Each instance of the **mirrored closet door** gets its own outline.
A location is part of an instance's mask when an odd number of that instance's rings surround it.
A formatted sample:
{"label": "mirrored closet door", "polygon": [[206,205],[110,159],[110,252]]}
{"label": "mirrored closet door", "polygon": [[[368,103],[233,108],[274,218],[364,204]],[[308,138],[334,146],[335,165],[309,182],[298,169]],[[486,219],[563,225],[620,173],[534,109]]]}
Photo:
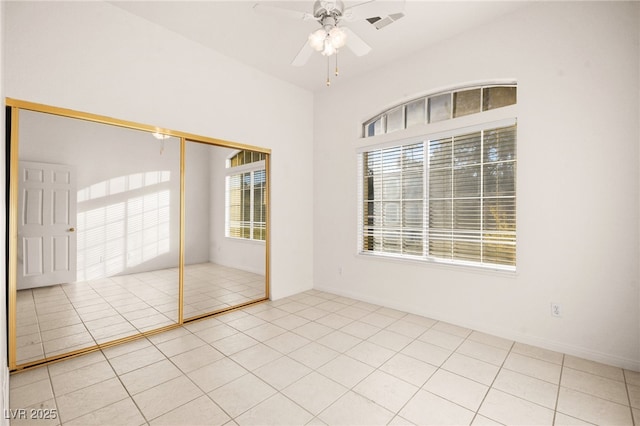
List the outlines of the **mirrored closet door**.
{"label": "mirrored closet door", "polygon": [[267,191],[266,154],[252,150],[223,147],[187,140],[185,152],[185,203],[186,219],[185,223],[184,318],[195,318],[266,297],[266,239]]}
{"label": "mirrored closet door", "polygon": [[100,116],[8,99],[10,148],[8,173],[9,191],[9,369],[20,369],[178,326],[184,322],[268,298],[267,208],[268,150],[177,132]]}

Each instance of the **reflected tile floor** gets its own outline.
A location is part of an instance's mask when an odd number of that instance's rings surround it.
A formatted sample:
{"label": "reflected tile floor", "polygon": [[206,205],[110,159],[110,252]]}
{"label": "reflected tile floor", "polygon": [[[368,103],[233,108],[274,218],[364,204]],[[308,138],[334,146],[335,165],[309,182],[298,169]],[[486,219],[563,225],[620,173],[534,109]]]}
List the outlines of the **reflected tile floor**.
{"label": "reflected tile floor", "polygon": [[[17,291],[17,363],[21,364],[72,351],[173,324],[177,321],[178,309],[178,268],[160,270]],[[245,271],[210,263],[185,266],[184,316],[188,318],[264,297],[265,289],[264,276]]]}
{"label": "reflected tile floor", "polygon": [[629,425],[640,424],[640,373],[630,371],[518,343],[431,319],[319,291],[311,290],[282,300],[262,303],[128,343],[10,376],[10,415],[55,414],[56,418],[47,420],[15,419],[10,424],[65,425],[307,425],[430,425],[456,424],[493,425],[595,424]]}
{"label": "reflected tile floor", "polygon": [[265,276],[247,271],[210,263],[186,265],[184,275],[184,317],[189,318],[227,308],[265,297]]}

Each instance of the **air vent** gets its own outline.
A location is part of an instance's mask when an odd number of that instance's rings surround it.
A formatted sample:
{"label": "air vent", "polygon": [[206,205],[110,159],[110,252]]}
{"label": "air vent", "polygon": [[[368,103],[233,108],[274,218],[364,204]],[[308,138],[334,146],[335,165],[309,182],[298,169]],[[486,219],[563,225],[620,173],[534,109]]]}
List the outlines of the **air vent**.
{"label": "air vent", "polygon": [[388,16],[384,18],[378,17],[373,17],[365,19],[370,23],[375,26],[378,30],[383,28],[405,16],[404,13],[395,13]]}

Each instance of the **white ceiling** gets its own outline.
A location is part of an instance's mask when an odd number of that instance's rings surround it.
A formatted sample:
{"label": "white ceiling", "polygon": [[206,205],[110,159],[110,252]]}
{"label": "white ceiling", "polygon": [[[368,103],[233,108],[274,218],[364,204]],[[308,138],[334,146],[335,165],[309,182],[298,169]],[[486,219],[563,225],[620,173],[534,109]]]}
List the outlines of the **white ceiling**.
{"label": "white ceiling", "polygon": [[[327,59],[316,52],[303,67],[292,67],[291,62],[306,41],[309,33],[320,27],[316,21],[300,21],[279,16],[266,16],[255,12],[252,7],[258,2],[274,6],[312,13],[313,0],[299,1],[246,0],[224,1],[129,1],[115,0],[112,4],[133,14],[160,25],[236,60],[311,91],[326,90]],[[336,86],[435,43],[495,19],[525,5],[523,1],[431,1],[407,0],[404,6],[405,17],[379,31],[365,20],[350,22],[346,25],[371,46],[372,50],[367,56],[357,57],[347,49],[342,49],[339,58],[340,77],[332,77],[332,86]],[[346,8],[367,0],[345,1]]]}

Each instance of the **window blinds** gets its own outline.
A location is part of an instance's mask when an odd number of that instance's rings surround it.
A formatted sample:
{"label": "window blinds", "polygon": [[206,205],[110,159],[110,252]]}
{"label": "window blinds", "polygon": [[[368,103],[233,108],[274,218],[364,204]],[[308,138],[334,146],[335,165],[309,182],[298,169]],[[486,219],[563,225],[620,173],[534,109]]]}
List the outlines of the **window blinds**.
{"label": "window blinds", "polygon": [[443,136],[412,144],[388,147],[362,152],[360,157],[362,205],[360,235],[360,252],[486,265],[500,265],[509,268],[516,267],[516,124],[506,126],[476,130],[453,136]]}
{"label": "window blinds", "polygon": [[363,153],[364,197],[363,250],[369,251],[418,255],[423,254],[424,224],[424,143],[412,144]]}
{"label": "window blinds", "polygon": [[239,238],[250,238],[251,221],[250,218],[250,202],[251,172],[246,172],[227,176],[227,185],[228,191],[227,195],[228,213],[227,236]]}
{"label": "window blinds", "polygon": [[227,206],[226,219],[226,236],[230,237],[257,240],[265,240],[266,235],[266,169],[259,169],[226,176],[226,186],[227,190],[226,199]]}

